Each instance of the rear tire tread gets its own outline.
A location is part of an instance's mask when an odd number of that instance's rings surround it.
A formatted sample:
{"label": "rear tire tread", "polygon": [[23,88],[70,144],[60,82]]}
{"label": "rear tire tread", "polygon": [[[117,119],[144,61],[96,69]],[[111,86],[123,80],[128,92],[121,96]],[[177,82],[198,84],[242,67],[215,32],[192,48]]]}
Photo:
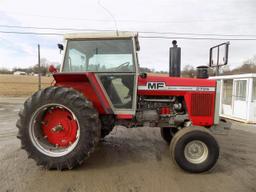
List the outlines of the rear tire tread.
{"label": "rear tire tread", "polygon": [[[47,169],[55,169],[59,170],[68,169],[72,169],[77,166],[82,164],[87,157],[94,151],[95,147],[99,140],[100,122],[98,117],[98,113],[93,107],[92,103],[85,98],[80,92],[71,88],[59,87],[48,87],[33,94],[30,98],[26,100],[24,104],[24,108],[20,111],[18,120],[16,124],[18,131],[17,137],[21,139],[21,148],[25,149],[28,155],[36,161],[38,165],[42,165]],[[80,129],[80,134],[84,130],[83,135],[88,142],[81,143],[82,137],[78,142],[76,149],[64,156],[56,159],[50,157],[42,154],[33,146],[29,138],[28,129],[30,117],[35,110],[39,107],[48,103],[59,103],[64,105],[68,105],[72,112],[76,111],[76,115],[79,121]]]}

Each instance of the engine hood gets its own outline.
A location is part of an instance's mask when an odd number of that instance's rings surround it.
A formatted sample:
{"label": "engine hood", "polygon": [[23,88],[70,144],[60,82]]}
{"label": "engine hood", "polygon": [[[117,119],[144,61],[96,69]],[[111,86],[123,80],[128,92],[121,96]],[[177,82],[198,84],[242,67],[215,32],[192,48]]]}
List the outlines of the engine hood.
{"label": "engine hood", "polygon": [[138,82],[138,91],[148,91],[152,90],[163,91],[183,91],[181,92],[188,91],[196,91],[211,92],[215,92],[216,82],[215,80],[202,79],[188,78],[183,78],[164,76],[146,76],[148,77],[144,78],[139,77]]}

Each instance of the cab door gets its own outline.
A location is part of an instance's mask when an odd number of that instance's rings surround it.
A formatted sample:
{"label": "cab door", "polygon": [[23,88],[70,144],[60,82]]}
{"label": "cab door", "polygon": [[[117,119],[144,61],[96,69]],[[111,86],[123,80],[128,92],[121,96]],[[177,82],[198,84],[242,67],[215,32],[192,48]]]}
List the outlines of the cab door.
{"label": "cab door", "polygon": [[109,101],[115,114],[135,114],[136,104],[137,78],[136,73],[114,73],[110,74],[106,73],[97,74],[97,77]]}

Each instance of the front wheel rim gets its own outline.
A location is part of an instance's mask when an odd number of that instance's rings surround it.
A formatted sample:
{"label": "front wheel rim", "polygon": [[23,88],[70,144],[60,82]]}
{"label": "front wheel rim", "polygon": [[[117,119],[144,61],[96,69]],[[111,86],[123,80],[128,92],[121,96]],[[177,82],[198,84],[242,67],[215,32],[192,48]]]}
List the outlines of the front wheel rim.
{"label": "front wheel rim", "polygon": [[205,162],[208,157],[209,153],[208,147],[207,146],[204,142],[197,140],[193,140],[186,144],[184,151],[184,155],[187,161],[194,164],[199,164]]}
{"label": "front wheel rim", "polygon": [[37,109],[32,115],[29,125],[29,135],[33,145],[37,150],[46,155],[52,157],[60,157],[69,154],[77,145],[79,141],[80,137],[80,126],[76,116],[69,108],[63,105],[59,104],[46,104]]}

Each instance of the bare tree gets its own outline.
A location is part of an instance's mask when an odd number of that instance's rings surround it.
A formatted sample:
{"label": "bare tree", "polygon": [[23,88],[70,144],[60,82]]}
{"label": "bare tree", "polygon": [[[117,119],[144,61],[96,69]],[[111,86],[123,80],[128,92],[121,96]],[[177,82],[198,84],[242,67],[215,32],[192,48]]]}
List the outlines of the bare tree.
{"label": "bare tree", "polygon": [[185,66],[182,71],[181,74],[182,77],[188,77],[192,78],[196,76],[196,71],[193,66],[189,65],[185,65]]}

